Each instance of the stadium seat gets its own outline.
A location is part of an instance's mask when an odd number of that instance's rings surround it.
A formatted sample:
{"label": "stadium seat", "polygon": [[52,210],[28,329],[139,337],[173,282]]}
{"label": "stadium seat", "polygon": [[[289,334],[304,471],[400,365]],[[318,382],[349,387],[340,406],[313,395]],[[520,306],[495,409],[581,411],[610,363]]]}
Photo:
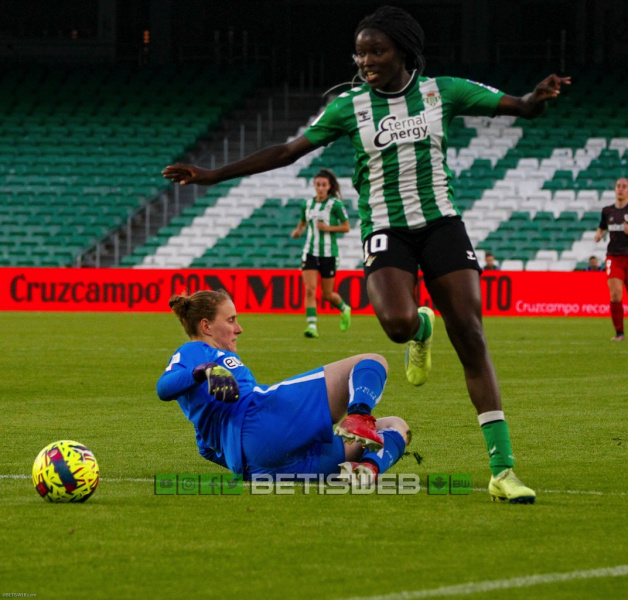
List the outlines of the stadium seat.
{"label": "stadium seat", "polygon": [[[137,68],[117,65],[109,67],[52,67],[35,65],[26,70],[8,67],[3,73],[3,97],[7,104],[0,130],[0,155],[11,155],[11,163],[0,168],[0,187],[6,187],[7,204],[14,198],[23,198],[19,203],[30,206],[33,215],[51,215],[52,197],[90,198],[90,205],[102,209],[101,214],[108,218],[107,229],[114,229],[132,212],[168,185],[158,173],[163,164],[180,156],[207,128],[204,114],[217,125],[226,108],[238,102],[241,92],[229,94],[229,82],[217,77],[198,77],[204,69],[193,65],[181,65],[178,74],[164,70],[130,92],[129,81],[137,81]],[[177,90],[181,82],[192,82],[187,91],[205,98],[211,95],[223,108],[200,103],[195,107],[193,120],[181,115],[181,97]],[[73,218],[76,225],[80,225],[83,212],[68,203],[68,211],[53,211]],[[258,75],[240,70],[243,91],[250,88]],[[46,257],[42,250],[36,255],[49,264],[55,263],[55,256]],[[42,218],[38,230],[51,225],[47,218]],[[129,175],[119,173],[121,164],[127,164]],[[67,256],[51,246],[51,251],[66,260]],[[116,203],[118,210],[104,210],[112,202]],[[147,99],[158,98],[154,102],[139,99],[140,95]],[[84,217],[90,219],[97,215],[84,213]],[[159,136],[160,128],[168,133]],[[88,236],[90,240],[96,235],[95,231]],[[58,85],[59,76],[65,83]]]}
{"label": "stadium seat", "polygon": [[[494,120],[472,117],[454,119],[450,126],[448,155],[450,168],[457,175],[453,185],[456,195],[456,203],[462,212],[478,250],[504,248],[499,260],[544,261],[559,263],[558,257],[566,257],[561,264],[564,268],[575,245],[581,242],[592,243],[584,234],[595,229],[601,206],[614,202],[614,180],[625,166],[620,162],[628,157],[628,130],[622,138],[624,112],[618,109],[601,111],[603,123],[594,127],[588,96],[592,89],[582,92],[574,85],[567,96],[542,118],[531,121],[500,118]],[[309,179],[323,165],[330,166],[344,176],[352,175],[354,158],[348,139],[344,138],[319,151],[320,155],[312,160],[300,159],[297,175],[301,185],[293,191],[294,203],[283,194],[280,207],[265,206],[267,220],[256,210],[263,205],[263,199],[252,197],[249,187],[233,191],[229,206],[223,208],[220,217],[232,217],[232,227],[224,233],[226,240],[256,240],[257,248],[266,248],[266,254],[249,258],[264,260],[266,266],[278,265],[282,256],[274,252],[273,240],[277,245],[286,236],[283,227],[293,227],[297,220],[301,197],[309,194]],[[290,190],[295,181],[294,175],[277,174],[256,178],[258,188],[269,197],[277,190]],[[292,240],[287,246],[285,264],[294,265],[302,246],[302,241]],[[253,237],[259,233],[273,232],[272,218],[282,227],[273,236]],[[206,208],[219,207],[218,196],[206,196]],[[230,248],[230,243],[217,238],[215,249]],[[250,233],[248,221],[254,222],[255,233]],[[352,225],[358,217],[349,211]],[[213,256],[214,263],[221,260],[218,252]],[[183,216],[194,216],[193,210]],[[294,205],[295,213],[288,211]]]}

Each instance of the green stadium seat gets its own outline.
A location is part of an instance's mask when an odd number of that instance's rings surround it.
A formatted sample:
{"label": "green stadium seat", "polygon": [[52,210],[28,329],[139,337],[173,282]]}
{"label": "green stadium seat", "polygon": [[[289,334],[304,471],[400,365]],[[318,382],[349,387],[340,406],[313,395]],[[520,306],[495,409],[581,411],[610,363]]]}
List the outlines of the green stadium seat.
{"label": "green stadium seat", "polygon": [[566,189],[572,187],[568,181],[564,179],[555,179],[549,180],[544,182],[542,188],[544,190],[549,190],[554,191]]}
{"label": "green stadium seat", "polygon": [[577,211],[564,211],[559,214],[557,221],[560,222],[578,222],[579,218]]}
{"label": "green stadium seat", "polygon": [[534,223],[539,223],[542,227],[547,223],[554,221],[554,216],[552,212],[546,211],[537,211],[533,219]]}
{"label": "green stadium seat", "polygon": [[567,182],[573,182],[574,180],[573,172],[570,170],[555,170],[553,180],[563,180]]}
{"label": "green stadium seat", "polygon": [[[116,210],[100,211],[107,218],[106,229],[112,229],[125,222],[127,215],[167,187],[168,183],[159,176],[161,166],[178,157],[206,131],[209,123],[219,124],[226,110],[238,104],[259,75],[259,69],[240,69],[239,79],[220,76],[216,69],[188,65],[174,71],[162,70],[158,72],[120,65],[96,67],[68,67],[36,65],[26,71],[9,67],[3,72],[5,86],[2,98],[3,118],[0,124],[0,157],[0,186],[7,194],[5,205],[21,204],[29,207],[33,215],[41,216],[40,226],[50,226],[49,216],[62,214],[77,228],[94,225],[94,229],[88,230],[90,239],[99,234],[94,212],[83,211],[76,203],[68,203],[67,211],[49,199],[51,195],[88,196],[95,207],[108,200],[118,204]],[[185,85],[188,93],[183,99],[173,81]],[[43,250],[37,253],[40,259],[56,265],[56,257],[46,258]],[[181,111],[182,104],[190,105],[194,110]],[[205,99],[211,96],[216,100],[210,105]],[[119,169],[122,164],[126,165],[128,174]],[[214,77],[204,76],[211,70]],[[225,185],[227,189],[238,181]]]}

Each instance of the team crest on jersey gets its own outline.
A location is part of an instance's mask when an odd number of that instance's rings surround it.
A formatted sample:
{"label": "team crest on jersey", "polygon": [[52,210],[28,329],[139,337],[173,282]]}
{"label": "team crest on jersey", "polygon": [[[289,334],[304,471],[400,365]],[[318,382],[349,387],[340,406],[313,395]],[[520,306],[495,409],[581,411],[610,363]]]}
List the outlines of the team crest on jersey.
{"label": "team crest on jersey", "polygon": [[425,104],[427,104],[433,107],[437,106],[441,101],[441,95],[436,92],[430,92],[422,97]]}

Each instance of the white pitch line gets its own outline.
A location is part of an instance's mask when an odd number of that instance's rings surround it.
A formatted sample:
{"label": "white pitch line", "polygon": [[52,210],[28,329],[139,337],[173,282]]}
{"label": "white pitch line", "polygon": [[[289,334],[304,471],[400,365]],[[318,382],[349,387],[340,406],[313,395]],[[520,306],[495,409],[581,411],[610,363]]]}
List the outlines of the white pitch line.
{"label": "white pitch line", "polygon": [[[100,478],[100,481],[113,482],[149,482],[153,483],[155,479],[141,478]],[[0,475],[0,480],[5,479],[25,480],[29,480],[32,478],[30,475],[16,474],[9,474],[7,475]]]}
{"label": "white pitch line", "polygon": [[[542,490],[537,490],[539,493],[554,494],[588,495],[611,496],[627,496],[628,492],[621,492],[609,491],[605,492],[592,490],[552,490],[544,489]],[[154,478],[100,478],[101,481],[106,482],[127,483],[125,482],[142,483],[154,483]],[[8,474],[4,475],[0,474],[0,480],[5,479],[14,479],[18,480],[25,479],[31,480],[31,475],[15,474]],[[487,492],[487,488],[470,488],[475,492]],[[250,482],[244,480],[243,485],[246,486],[250,485]],[[426,490],[426,486],[422,486],[422,491]]]}
{"label": "white pitch line", "polygon": [[498,590],[529,587],[538,585],[586,579],[628,576],[628,565],[620,565],[614,567],[572,571],[563,573],[550,573],[518,577],[507,579],[473,582],[424,590],[405,591],[384,595],[357,597],[343,600],[417,600],[428,598],[467,595]]}

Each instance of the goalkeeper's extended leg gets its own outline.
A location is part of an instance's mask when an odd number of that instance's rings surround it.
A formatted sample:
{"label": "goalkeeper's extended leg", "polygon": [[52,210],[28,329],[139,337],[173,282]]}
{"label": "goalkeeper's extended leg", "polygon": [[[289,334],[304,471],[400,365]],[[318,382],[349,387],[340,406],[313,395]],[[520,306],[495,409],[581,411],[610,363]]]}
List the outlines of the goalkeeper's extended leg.
{"label": "goalkeeper's extended leg", "polygon": [[363,445],[376,450],[382,449],[383,441],[376,430],[375,420],[370,414],[381,399],[387,376],[386,366],[382,362],[370,358],[366,358],[359,361],[350,371],[348,383],[349,401],[346,418],[336,426],[335,433],[348,442],[359,442]]}
{"label": "goalkeeper's extended leg", "polygon": [[398,417],[385,417],[376,421],[377,431],[383,441],[383,448],[378,451],[366,450],[358,460],[345,462],[340,465],[340,473],[339,478],[350,481],[352,477],[357,477],[361,483],[374,483],[379,475],[385,472],[398,462],[404,454],[406,447],[410,440],[410,431],[406,422]]}

